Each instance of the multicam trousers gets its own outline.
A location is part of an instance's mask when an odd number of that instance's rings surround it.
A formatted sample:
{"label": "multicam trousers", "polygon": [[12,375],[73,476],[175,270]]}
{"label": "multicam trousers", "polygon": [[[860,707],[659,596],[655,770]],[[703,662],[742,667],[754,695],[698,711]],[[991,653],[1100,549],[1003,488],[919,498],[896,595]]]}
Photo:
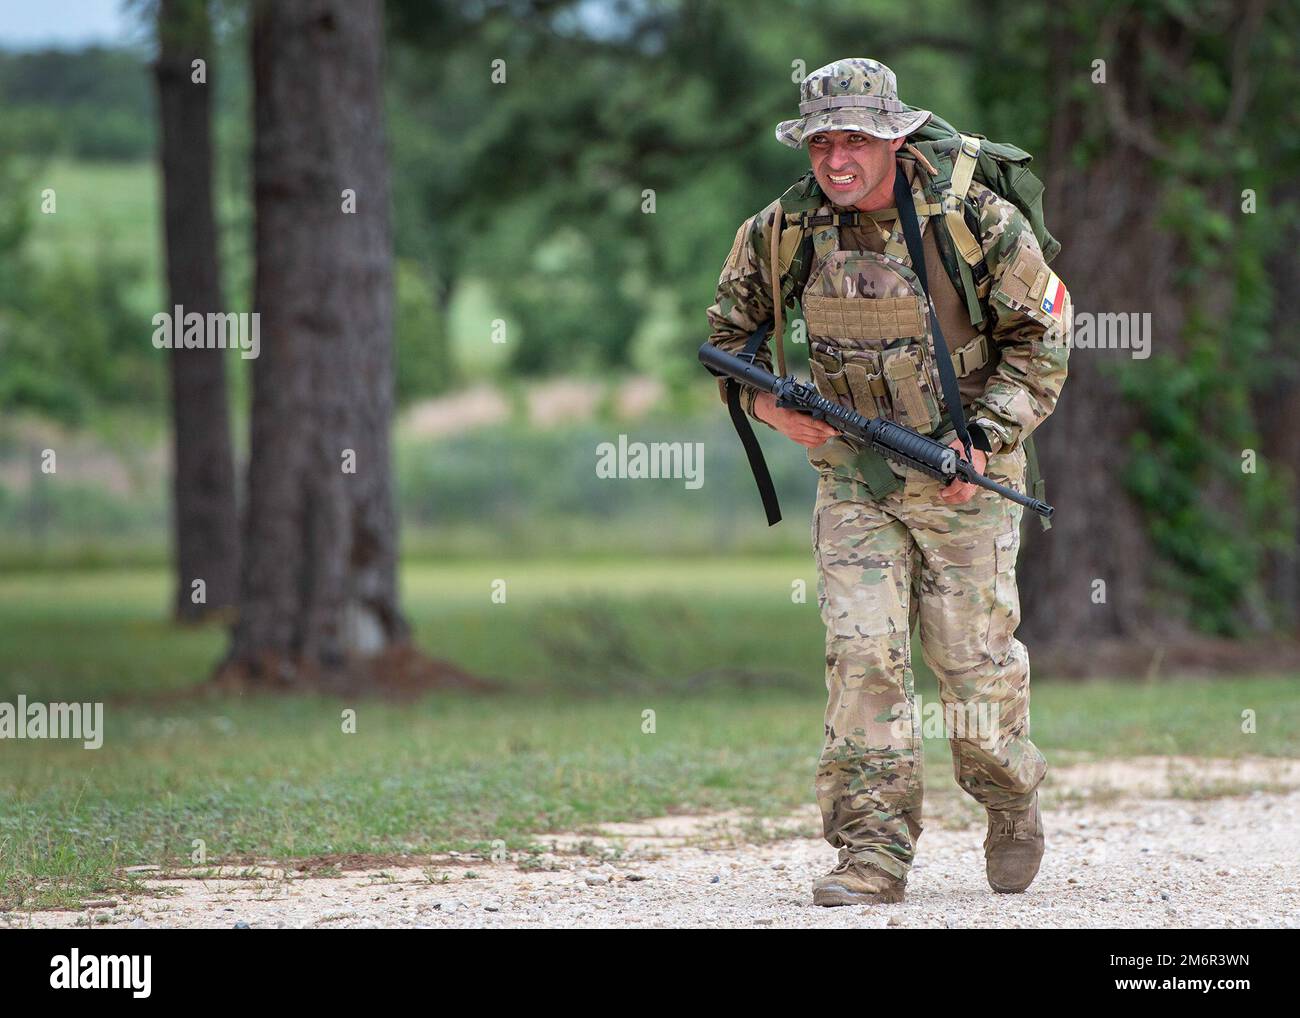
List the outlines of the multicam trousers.
{"label": "multicam trousers", "polygon": [[[848,858],[905,878],[922,828],[922,720],[915,706],[911,634],[918,618],[923,658],[937,676],[957,783],[986,808],[1011,809],[1026,807],[1046,770],[1045,758],[1029,739],[1029,668],[1026,648],[1014,636],[1020,617],[1015,568],[1022,508],[982,488],[964,505],[946,506],[936,496],[942,485],[909,469],[905,485],[877,502],[859,484],[828,472],[821,475],[813,523],[813,540],[819,573],[819,604],[827,630],[825,742],[815,782],[827,841]],[[1020,449],[991,458],[985,474],[1023,492],[1026,454]],[[985,724],[950,724],[983,717]]]}

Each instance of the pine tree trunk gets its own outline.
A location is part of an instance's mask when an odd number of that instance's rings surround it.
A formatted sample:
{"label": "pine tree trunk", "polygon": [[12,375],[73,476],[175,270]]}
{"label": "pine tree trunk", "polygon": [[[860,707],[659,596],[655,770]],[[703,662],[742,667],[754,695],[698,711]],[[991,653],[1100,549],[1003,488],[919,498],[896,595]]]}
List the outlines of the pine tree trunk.
{"label": "pine tree trunk", "polygon": [[[399,609],[396,578],[398,528],[393,498],[389,438],[393,401],[391,237],[382,76],[383,16],[379,0],[286,0],[256,4],[253,26],[255,105],[256,308],[261,314],[262,353],[254,368],[249,495],[239,619],[224,672],[256,684],[296,684],[327,688],[355,688],[373,682],[387,652],[405,644],[408,628]],[[345,211],[344,191],[355,195],[355,213]]]}
{"label": "pine tree trunk", "polygon": [[[1078,643],[1139,636],[1160,621],[1162,607],[1151,595],[1152,552],[1140,511],[1127,494],[1121,475],[1129,458],[1128,441],[1138,423],[1111,374],[1117,359],[1129,357],[1128,350],[1072,349],[1068,377],[1056,410],[1035,437],[1049,500],[1060,509],[1046,534],[1029,524],[1020,585],[1024,630],[1033,646],[1066,649]],[[1052,81],[1046,93],[1056,104],[1050,119],[1046,216],[1064,248],[1054,267],[1069,287],[1076,313],[1152,311],[1155,349],[1176,349],[1182,318],[1169,274],[1177,263],[1172,241],[1155,223],[1157,184],[1150,177],[1147,159],[1115,137],[1081,170],[1072,158],[1072,149],[1087,132],[1090,109],[1078,100],[1074,80],[1089,67],[1092,54],[1083,54],[1058,12],[1049,37]],[[1109,57],[1110,80],[1093,88],[1122,90],[1127,104],[1142,104],[1137,85],[1120,71],[1141,66],[1130,40],[1121,39]]]}
{"label": "pine tree trunk", "polygon": [[[1255,399],[1255,412],[1263,439],[1263,454],[1289,485],[1293,505],[1300,504],[1300,406],[1300,331],[1289,302],[1300,289],[1300,224],[1292,217],[1269,262],[1269,276],[1274,295],[1271,328],[1272,345],[1265,355],[1274,367],[1271,384]],[[1282,632],[1300,638],[1300,534],[1292,520],[1289,545],[1268,552],[1265,581],[1272,614]],[[1300,208],[1300,186],[1293,182],[1275,189],[1270,202],[1275,207]]]}
{"label": "pine tree trunk", "polygon": [[[155,69],[160,115],[160,138],[169,310],[180,304],[187,312],[223,312],[212,189],[211,102],[213,50],[206,0],[162,0],[158,12],[159,56]],[[236,603],[238,586],[239,532],[223,350],[177,349],[168,351],[173,425],[173,537],[177,572],[174,611],[179,620],[192,621]],[[193,82],[191,64],[196,58],[206,61],[207,83]]]}
{"label": "pine tree trunk", "polygon": [[[1254,3],[1234,19],[1223,7],[1194,20],[1164,10],[1144,16],[1102,4],[1088,26],[1079,11],[1051,8],[1048,37],[1050,77],[1045,93],[1056,100],[1050,120],[1048,219],[1065,244],[1058,267],[1080,312],[1150,312],[1152,350],[1167,364],[1217,368],[1224,385],[1187,392],[1188,406],[1122,398],[1113,367],[1132,380],[1162,382],[1154,367],[1128,363],[1129,351],[1073,348],[1064,396],[1041,435],[1040,450],[1052,501],[1062,508],[1052,533],[1029,543],[1022,596],[1027,633],[1067,651],[1082,638],[1088,654],[1076,653],[1070,667],[1087,669],[1118,638],[1160,653],[1203,652],[1213,642],[1190,631],[1193,601],[1180,605],[1179,570],[1187,568],[1156,526],[1183,526],[1177,519],[1143,518],[1125,491],[1124,472],[1133,465],[1130,440],[1148,422],[1158,437],[1152,457],[1168,457],[1180,450],[1159,446],[1180,414],[1195,413],[1207,454],[1238,452],[1235,442],[1249,431],[1232,401],[1252,383],[1231,339],[1242,299],[1235,253],[1243,242],[1240,205],[1243,180],[1231,157],[1240,148],[1248,152],[1268,131],[1252,133],[1253,45],[1269,33],[1267,4]],[[1300,411],[1288,364],[1294,364],[1295,334],[1280,316],[1272,332],[1277,379],[1255,398],[1265,459],[1295,476],[1300,453],[1293,429],[1269,426]],[[1250,520],[1248,501],[1235,477],[1210,468],[1196,478],[1198,500],[1224,517]],[[1296,557],[1293,546],[1272,554],[1266,577],[1279,615],[1295,624]],[[1232,621],[1260,634],[1271,627],[1257,580],[1233,590]],[[1213,102],[1203,84],[1193,101],[1181,102],[1177,90],[1212,73],[1223,75],[1222,103]],[[1292,287],[1296,262],[1273,262],[1276,293]],[[1098,57],[1106,61],[1106,80],[1081,87],[1079,79]],[[1177,201],[1195,193],[1198,222],[1181,221]],[[1079,587],[1105,581],[1106,604],[1090,604]],[[1196,137],[1212,156],[1190,161],[1186,143]],[[1205,62],[1213,41],[1225,63],[1211,72]],[[1207,250],[1219,254],[1214,272],[1204,268]],[[1152,541],[1163,536],[1165,557],[1158,556]]]}

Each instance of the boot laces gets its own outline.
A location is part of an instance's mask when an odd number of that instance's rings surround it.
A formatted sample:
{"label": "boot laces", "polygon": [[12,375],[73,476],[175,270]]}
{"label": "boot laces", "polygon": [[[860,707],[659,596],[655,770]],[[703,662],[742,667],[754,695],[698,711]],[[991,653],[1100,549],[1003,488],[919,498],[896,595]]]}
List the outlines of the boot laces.
{"label": "boot laces", "polygon": [[1008,838],[1014,841],[1024,841],[1033,840],[1033,810],[1026,810],[1018,815],[1014,814],[995,813],[995,834],[999,839]]}

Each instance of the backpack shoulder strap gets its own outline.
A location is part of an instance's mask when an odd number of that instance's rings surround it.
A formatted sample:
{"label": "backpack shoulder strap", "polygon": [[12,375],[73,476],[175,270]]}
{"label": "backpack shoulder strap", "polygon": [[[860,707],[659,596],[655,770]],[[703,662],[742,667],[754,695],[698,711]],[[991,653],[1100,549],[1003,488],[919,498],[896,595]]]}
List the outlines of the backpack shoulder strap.
{"label": "backpack shoulder strap", "polygon": [[924,165],[929,173],[927,191],[936,200],[923,210],[918,208],[919,213],[942,218],[945,229],[936,234],[944,264],[955,290],[965,301],[971,326],[980,327],[986,316],[980,301],[981,282],[988,276],[982,247],[968,220],[969,194],[977,173],[983,139],[977,135],[956,134],[951,137],[932,141],[922,141],[914,145],[917,153],[926,157]]}
{"label": "backpack shoulder strap", "polygon": [[950,422],[964,449],[967,460],[971,459],[972,442],[966,423],[951,353],[946,343],[937,313],[932,301],[920,231],[911,188],[906,181],[903,169],[900,164],[895,174],[894,185],[895,203],[912,266],[928,305],[933,336],[934,357],[937,363],[945,405]]}
{"label": "backpack shoulder strap", "polygon": [[973,181],[980,150],[981,139],[977,136],[959,135],[961,143],[953,161],[953,166],[948,187],[942,192],[941,199],[946,223],[962,260],[969,266],[974,266],[983,260],[983,251],[978,241],[971,232],[964,219],[962,205]]}
{"label": "backpack shoulder strap", "polygon": [[825,200],[812,172],[808,171],[784,192],[779,199],[770,227],[768,259],[771,281],[774,320],[772,330],[779,374],[783,376],[787,373],[783,342],[785,275],[793,266],[806,233],[806,220],[809,213],[821,207]]}

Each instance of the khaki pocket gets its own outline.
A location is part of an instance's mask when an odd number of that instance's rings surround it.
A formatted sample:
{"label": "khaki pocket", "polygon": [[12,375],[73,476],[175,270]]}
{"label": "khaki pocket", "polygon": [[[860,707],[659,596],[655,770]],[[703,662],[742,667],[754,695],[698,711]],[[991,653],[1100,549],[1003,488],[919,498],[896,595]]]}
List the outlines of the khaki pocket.
{"label": "khaki pocket", "polygon": [[817,389],[827,397],[852,408],[862,415],[869,418],[889,415],[888,391],[881,372],[880,355],[874,351],[845,349],[814,341],[810,348],[810,367]]}
{"label": "khaki pocket", "polygon": [[1011,641],[1020,620],[1020,610],[1015,569],[1019,546],[1019,532],[1017,528],[995,538],[995,566],[994,587],[987,645],[990,656],[999,664],[1005,662],[1011,645]]}
{"label": "khaki pocket", "polygon": [[[837,520],[851,524],[857,519],[860,510],[850,502],[830,502],[814,512],[813,547],[818,574],[818,605],[829,637],[833,640],[859,641],[864,638],[897,637],[903,630],[902,614],[907,609],[899,603],[896,569],[890,568],[868,580],[868,575],[881,572],[877,569],[867,569],[847,547],[836,543],[834,533],[826,533],[828,522],[832,529]],[[866,681],[866,673],[854,671],[845,678],[846,688],[857,688]]]}
{"label": "khaki pocket", "polygon": [[846,405],[851,405],[851,395],[843,365],[836,351],[821,344],[814,343],[811,348],[809,361],[814,383],[819,392],[828,399]]}
{"label": "khaki pocket", "polygon": [[895,420],[923,434],[929,434],[939,424],[940,410],[928,369],[919,346],[915,343],[883,351],[883,374],[892,404]]}
{"label": "khaki pocket", "polygon": [[845,377],[857,412],[865,417],[889,417],[890,410],[887,387],[881,369],[880,355],[873,351],[846,351],[842,354]]}

